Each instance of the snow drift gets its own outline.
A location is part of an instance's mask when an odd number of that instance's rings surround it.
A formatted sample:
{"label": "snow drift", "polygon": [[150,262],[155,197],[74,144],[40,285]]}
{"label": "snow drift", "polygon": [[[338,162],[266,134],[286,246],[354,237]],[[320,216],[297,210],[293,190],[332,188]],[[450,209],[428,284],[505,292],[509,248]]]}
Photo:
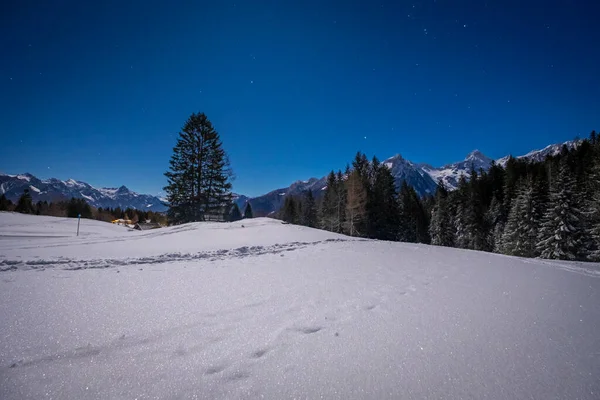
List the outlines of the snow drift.
{"label": "snow drift", "polygon": [[142,233],[95,221],[82,221],[82,236],[75,237],[75,220],[0,213],[0,399],[46,398],[311,398],[496,399],[519,398],[550,399],[566,398],[597,399],[600,393],[600,265],[543,261],[423,245],[359,240],[267,219],[247,220],[229,224],[189,224]]}

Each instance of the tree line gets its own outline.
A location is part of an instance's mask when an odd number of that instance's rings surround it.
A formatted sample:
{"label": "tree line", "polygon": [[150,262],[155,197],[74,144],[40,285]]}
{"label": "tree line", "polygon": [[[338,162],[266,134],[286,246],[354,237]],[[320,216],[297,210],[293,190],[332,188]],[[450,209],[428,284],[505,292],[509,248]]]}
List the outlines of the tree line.
{"label": "tree line", "polygon": [[510,157],[505,166],[493,164],[488,171],[471,169],[468,177],[461,177],[457,189],[449,192],[440,181],[436,193],[432,196],[419,197],[413,188],[403,182],[398,189],[390,170],[375,157],[370,162],[360,151],[346,171],[330,172],[323,194],[318,201],[310,190],[301,196],[287,196],[277,217],[289,223],[298,224],[359,237],[420,243],[500,253],[509,255],[555,259],[600,261],[600,140],[594,131],[589,137],[570,149],[564,146],[559,154],[538,162]]}
{"label": "tree line", "polygon": [[427,200],[421,199],[413,188],[403,183],[398,192],[392,172],[375,157],[370,162],[365,154],[358,152],[351,166],[347,166],[344,173],[331,171],[328,176],[322,196],[317,202],[312,191],[307,191],[302,197],[287,196],[278,217],[286,222],[314,227],[354,236],[385,240],[394,240],[429,243]]}
{"label": "tree line", "polygon": [[90,205],[83,199],[79,198],[72,198],[67,201],[58,201],[54,202],[40,201],[34,203],[28,189],[25,189],[23,193],[15,204],[3,194],[0,197],[0,211],[12,211],[25,214],[42,215],[61,217],[76,218],[80,214],[82,218],[93,219],[108,222],[118,219],[127,219],[135,223],[148,220],[163,225],[167,224],[166,215],[151,211],[144,211],[130,208],[122,209],[120,207],[114,208],[97,208]]}

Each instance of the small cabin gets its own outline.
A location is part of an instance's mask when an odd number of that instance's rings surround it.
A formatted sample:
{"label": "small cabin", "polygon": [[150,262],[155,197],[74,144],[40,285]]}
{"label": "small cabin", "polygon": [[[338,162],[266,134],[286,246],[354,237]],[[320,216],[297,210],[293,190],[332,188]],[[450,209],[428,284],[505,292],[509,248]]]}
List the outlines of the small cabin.
{"label": "small cabin", "polygon": [[227,220],[224,214],[225,213],[206,213],[208,214],[204,214],[203,219],[204,217],[204,221],[211,222],[226,222]]}
{"label": "small cabin", "polygon": [[148,222],[139,222],[134,225],[134,229],[142,231],[148,230],[161,228],[160,224],[156,223]]}

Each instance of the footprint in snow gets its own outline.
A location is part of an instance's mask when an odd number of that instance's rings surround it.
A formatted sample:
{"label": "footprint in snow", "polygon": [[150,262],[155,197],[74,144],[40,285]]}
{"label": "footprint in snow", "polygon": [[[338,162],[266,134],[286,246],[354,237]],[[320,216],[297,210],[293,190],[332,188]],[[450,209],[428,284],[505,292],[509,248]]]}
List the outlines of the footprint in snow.
{"label": "footprint in snow", "polygon": [[224,377],[225,382],[235,382],[246,379],[250,377],[250,374],[245,371],[236,371]]}
{"label": "footprint in snow", "polygon": [[178,348],[173,352],[174,356],[181,357],[188,355],[186,350],[182,348]]}
{"label": "footprint in snow", "polygon": [[206,375],[212,375],[216,374],[225,370],[225,366],[219,365],[215,366],[212,366],[206,369],[205,374]]}
{"label": "footprint in snow", "polygon": [[268,350],[269,349],[262,349],[255,351],[251,356],[251,358],[256,359],[258,359],[262,357],[266,354],[267,354]]}
{"label": "footprint in snow", "polygon": [[294,329],[298,332],[305,334],[312,334],[320,331],[324,328],[317,326],[313,326],[315,327],[306,327]]}

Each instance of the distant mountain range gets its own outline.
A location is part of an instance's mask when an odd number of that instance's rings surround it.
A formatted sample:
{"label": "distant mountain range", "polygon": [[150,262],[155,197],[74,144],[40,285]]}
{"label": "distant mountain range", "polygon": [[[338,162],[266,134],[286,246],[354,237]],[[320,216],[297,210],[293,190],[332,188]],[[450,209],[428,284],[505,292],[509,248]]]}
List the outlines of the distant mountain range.
{"label": "distant mountain range", "polygon": [[0,195],[4,194],[15,203],[27,188],[34,202],[43,201],[53,202],[75,198],[84,198],[91,206],[106,208],[131,208],[148,211],[163,212],[169,208],[161,199],[155,196],[135,193],[124,186],[117,188],[96,188],[84,182],[71,179],[65,181],[54,178],[41,180],[28,173],[15,175],[0,174]]}
{"label": "distant mountain range", "polygon": [[[398,187],[405,181],[416,190],[419,195],[423,196],[435,193],[437,186],[437,182],[441,180],[449,190],[457,189],[459,180],[462,175],[468,177],[472,167],[477,171],[481,169],[488,170],[494,161],[498,165],[504,166],[508,160],[509,156],[494,160],[486,156],[478,150],[474,150],[462,161],[439,167],[435,167],[422,163],[415,163],[405,159],[399,154],[384,160],[383,163],[390,169]],[[309,190],[313,191],[315,197],[319,197],[326,186],[326,177],[294,182],[288,187],[274,190],[264,195],[253,198],[237,195],[236,202],[242,209],[249,200],[255,215],[267,215],[282,208],[285,197],[290,195],[294,196],[299,195]],[[549,155],[559,154],[564,144],[568,149],[577,146],[578,141],[568,141],[563,143],[550,145],[540,150],[535,150],[515,158],[528,159],[534,161],[542,161]]]}
{"label": "distant mountain range", "polygon": [[[73,197],[85,199],[92,206],[106,208],[132,208],[143,210],[162,212],[167,210],[168,206],[164,199],[151,195],[134,193],[124,186],[117,188],[96,188],[84,182],[71,179],[65,181],[54,178],[41,180],[29,173],[17,175],[0,174],[0,194],[4,194],[13,202],[17,201],[25,189],[29,189],[34,201],[54,201],[67,200]],[[399,154],[382,161],[391,171],[398,187],[405,181],[422,196],[435,193],[437,183],[440,179],[450,191],[457,188],[461,175],[469,176],[470,168],[488,170],[493,162],[504,167],[509,156],[493,160],[477,150],[473,150],[463,161],[437,167],[422,163],[415,163],[405,159]],[[286,196],[296,196],[310,190],[319,198],[326,186],[326,176],[321,178],[311,178],[307,180],[294,182],[290,186],[274,190],[261,196],[252,198],[239,194],[234,194],[234,200],[242,210],[249,201],[256,216],[266,216],[280,209]],[[542,161],[549,155],[557,155],[565,145],[569,148],[577,146],[578,141],[568,141],[564,143],[550,145],[540,150],[535,150],[515,158],[528,159],[534,161]]]}

